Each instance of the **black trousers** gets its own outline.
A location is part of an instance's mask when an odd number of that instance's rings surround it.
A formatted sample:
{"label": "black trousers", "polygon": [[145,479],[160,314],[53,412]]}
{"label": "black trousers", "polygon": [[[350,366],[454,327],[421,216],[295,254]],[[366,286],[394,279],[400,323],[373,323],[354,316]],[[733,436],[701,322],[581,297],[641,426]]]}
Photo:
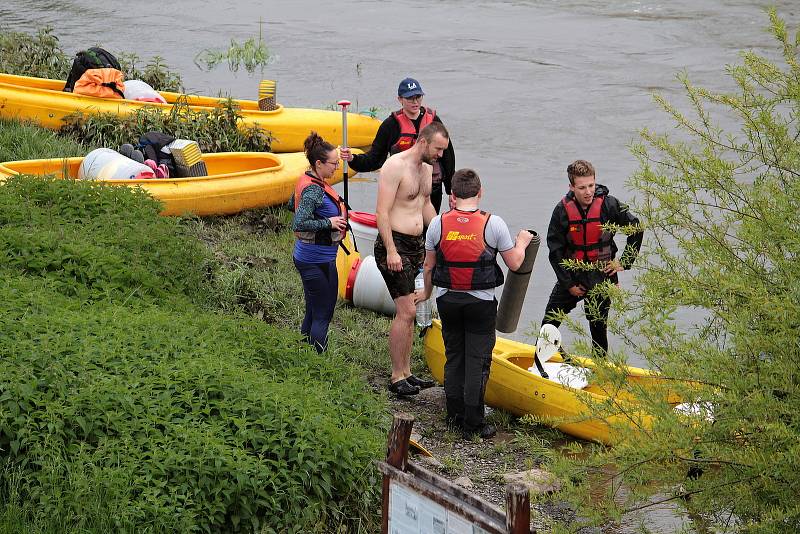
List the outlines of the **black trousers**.
{"label": "black trousers", "polygon": [[[593,345],[599,356],[605,356],[608,350],[607,321],[610,308],[610,298],[603,297],[598,300],[590,301],[586,304],[595,304],[599,313],[593,315],[587,312]],[[545,311],[545,316],[541,324],[552,324],[558,327],[561,322],[550,317],[552,313],[562,312],[566,314],[573,310],[584,297],[575,297],[561,284],[557,281],[550,295]],[[615,275],[609,279],[616,284],[618,279]]]}
{"label": "black trousers", "polygon": [[452,420],[463,420],[465,429],[479,429],[483,424],[484,394],[490,371],[492,350],[496,340],[495,330],[497,309],[497,301],[482,300],[466,293],[449,291],[437,299],[437,306],[441,320],[446,359],[444,374],[444,386],[448,410],[448,417]]}
{"label": "black trousers", "polygon": [[437,214],[440,212],[441,205],[443,194],[442,186],[442,182],[434,182],[432,185],[432,189],[430,198],[432,204],[435,209]]}

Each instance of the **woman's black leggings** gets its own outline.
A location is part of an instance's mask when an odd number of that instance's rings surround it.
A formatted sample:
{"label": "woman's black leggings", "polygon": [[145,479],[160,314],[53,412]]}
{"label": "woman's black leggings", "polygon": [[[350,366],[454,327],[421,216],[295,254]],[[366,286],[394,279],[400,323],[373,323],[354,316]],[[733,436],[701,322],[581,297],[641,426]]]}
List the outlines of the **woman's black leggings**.
{"label": "woman's black leggings", "polygon": [[333,315],[338,293],[338,280],[336,264],[335,260],[328,263],[307,263],[294,259],[294,263],[301,277],[303,285],[305,298],[305,315],[300,329],[301,333],[316,350],[321,353],[327,348],[327,334]]}

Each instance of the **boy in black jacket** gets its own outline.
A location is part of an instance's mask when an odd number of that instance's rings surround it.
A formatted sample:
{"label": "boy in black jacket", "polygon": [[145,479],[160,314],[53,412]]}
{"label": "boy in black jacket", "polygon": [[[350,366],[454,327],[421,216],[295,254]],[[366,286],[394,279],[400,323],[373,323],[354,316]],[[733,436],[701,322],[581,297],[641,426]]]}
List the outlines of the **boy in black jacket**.
{"label": "boy in black jacket", "polygon": [[[618,285],[618,272],[631,267],[639,251],[643,238],[643,231],[632,232],[627,238],[626,250],[619,261],[615,259],[617,248],[613,238],[615,233],[601,227],[608,222],[618,226],[639,226],[639,220],[629,211],[627,206],[609,194],[608,188],[595,182],[595,169],[587,160],[577,160],[568,166],[569,192],[554,209],[548,230],[547,240],[549,251],[549,260],[557,277],[557,281],[550,295],[542,324],[561,325],[555,317],[558,312],[569,313],[595,285],[606,280]],[[589,323],[592,340],[598,355],[604,356],[608,350],[607,319],[610,307],[609,297],[600,297],[596,303],[599,314],[590,314]],[[566,258],[596,264],[597,270],[569,270],[562,263]]]}

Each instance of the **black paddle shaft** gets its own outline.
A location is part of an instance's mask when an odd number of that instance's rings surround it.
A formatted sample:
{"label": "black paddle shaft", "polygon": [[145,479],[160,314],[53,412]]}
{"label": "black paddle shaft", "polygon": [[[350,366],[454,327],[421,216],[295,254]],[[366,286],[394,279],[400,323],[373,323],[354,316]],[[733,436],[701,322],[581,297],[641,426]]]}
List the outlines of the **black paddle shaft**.
{"label": "black paddle shaft", "polygon": [[544,370],[543,366],[539,358],[536,350],[534,348],[534,352],[533,355],[535,364],[542,377],[543,378],[548,379],[549,377],[548,373]]}

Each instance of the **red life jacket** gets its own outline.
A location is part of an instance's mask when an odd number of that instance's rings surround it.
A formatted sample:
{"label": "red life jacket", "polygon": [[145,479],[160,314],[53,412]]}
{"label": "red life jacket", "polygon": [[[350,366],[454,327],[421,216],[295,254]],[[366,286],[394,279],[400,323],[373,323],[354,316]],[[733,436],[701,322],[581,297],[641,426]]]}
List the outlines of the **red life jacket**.
{"label": "red life jacket", "polygon": [[606,231],[602,229],[601,212],[605,196],[600,196],[594,198],[584,218],[576,200],[563,197],[562,203],[566,211],[569,223],[567,237],[570,247],[568,258],[590,262],[605,261],[613,259],[612,245],[613,241],[613,233]]}
{"label": "red life jacket", "polygon": [[419,131],[415,127],[414,122],[401,110],[392,112],[400,127],[400,136],[396,143],[390,148],[390,154],[395,154],[410,149],[415,143],[419,132],[426,126],[432,122],[435,116],[435,110],[428,108],[422,108],[422,117],[419,127]]}
{"label": "red life jacket", "polygon": [[474,290],[489,289],[503,285],[504,277],[496,260],[497,250],[486,245],[485,238],[485,230],[491,214],[480,210],[471,212],[455,209],[441,215],[441,235],[436,247],[436,264],[432,277],[433,284],[439,287],[457,290]]}
{"label": "red life jacket", "polygon": [[[334,203],[338,207],[340,215],[347,218],[347,207],[344,201],[334,189],[331,185],[306,171],[298,180],[295,188],[294,199],[295,212],[299,206],[302,193],[306,188],[313,184],[322,187],[324,194],[328,196]],[[316,231],[295,231],[294,234],[299,241],[312,244],[325,245],[333,245],[341,243],[346,235],[346,231],[328,229]]]}

